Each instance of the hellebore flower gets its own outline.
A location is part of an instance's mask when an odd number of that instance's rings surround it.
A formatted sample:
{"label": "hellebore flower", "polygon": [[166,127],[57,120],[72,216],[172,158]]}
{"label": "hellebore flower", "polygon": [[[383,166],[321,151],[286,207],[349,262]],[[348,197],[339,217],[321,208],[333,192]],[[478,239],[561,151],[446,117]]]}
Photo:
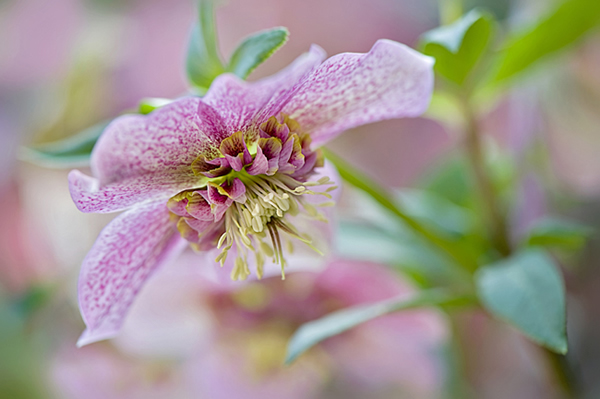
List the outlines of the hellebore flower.
{"label": "hellebore flower", "polygon": [[[393,41],[379,40],[367,54],[342,53],[324,61],[324,51],[316,46],[278,74],[254,83],[247,83],[230,74],[219,75],[204,98],[190,97],[179,99],[145,116],[133,115],[122,116],[109,125],[94,148],[91,161],[92,178],[74,169],[69,176],[70,193],[78,209],[84,212],[106,213],[126,210],[105,228],[83,262],[79,283],[79,303],[87,329],[79,340],[80,345],[111,337],[117,333],[134,298],[154,270],[189,244],[199,252],[218,247],[221,251],[216,260],[223,265],[227,259],[234,259],[231,275],[232,279],[245,279],[254,268],[259,278],[271,259],[283,269],[286,263],[283,248],[294,240],[313,246],[309,231],[299,231],[291,221],[296,215],[321,221],[325,219],[309,197],[329,197],[333,186],[328,176],[315,180],[313,176],[325,170],[318,147],[349,128],[385,119],[419,115],[428,107],[433,85],[432,59]],[[323,205],[332,205],[326,198]]]}

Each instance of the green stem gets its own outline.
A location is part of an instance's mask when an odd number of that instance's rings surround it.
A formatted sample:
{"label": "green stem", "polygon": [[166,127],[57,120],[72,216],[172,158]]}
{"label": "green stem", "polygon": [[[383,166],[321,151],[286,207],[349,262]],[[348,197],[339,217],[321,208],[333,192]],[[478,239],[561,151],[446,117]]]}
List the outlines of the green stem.
{"label": "green stem", "polygon": [[491,237],[494,247],[504,256],[510,255],[511,251],[506,220],[500,208],[492,181],[487,171],[483,153],[480,130],[476,116],[468,99],[461,100],[466,124],[465,135],[465,150],[472,169],[476,184],[486,216],[488,222],[491,228]]}
{"label": "green stem", "polygon": [[459,264],[471,271],[477,269],[477,262],[469,256],[458,250],[454,243],[438,235],[399,208],[397,204],[391,199],[387,190],[377,184],[370,178],[359,171],[341,158],[327,150],[322,149],[327,159],[337,167],[338,171],[343,179],[350,184],[360,189],[368,194],[383,207],[390,211],[401,220],[416,233],[441,250],[453,259]]}
{"label": "green stem", "polygon": [[549,366],[553,374],[556,378],[556,382],[560,387],[565,395],[566,398],[574,398],[578,397],[578,390],[576,376],[570,366],[566,357],[562,355],[553,352],[545,348],[542,348]]}

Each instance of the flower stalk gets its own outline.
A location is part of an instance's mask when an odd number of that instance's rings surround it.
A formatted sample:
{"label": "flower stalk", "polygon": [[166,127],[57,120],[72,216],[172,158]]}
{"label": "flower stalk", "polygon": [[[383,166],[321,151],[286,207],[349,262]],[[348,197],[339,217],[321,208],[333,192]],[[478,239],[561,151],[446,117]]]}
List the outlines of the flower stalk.
{"label": "flower stalk", "polygon": [[465,124],[465,135],[464,140],[465,152],[471,167],[475,182],[487,220],[490,226],[491,234],[491,240],[494,247],[503,257],[509,256],[511,252],[507,222],[499,203],[497,194],[491,179],[487,172],[481,139],[480,128],[471,104],[468,99],[463,99],[461,103],[464,114]]}

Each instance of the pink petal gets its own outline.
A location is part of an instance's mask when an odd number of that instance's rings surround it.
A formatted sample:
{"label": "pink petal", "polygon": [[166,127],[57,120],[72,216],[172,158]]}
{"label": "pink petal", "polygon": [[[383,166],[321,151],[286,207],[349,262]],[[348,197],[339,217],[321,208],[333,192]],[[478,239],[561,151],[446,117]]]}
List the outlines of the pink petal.
{"label": "pink petal", "polygon": [[197,186],[200,179],[192,174],[149,174],[131,177],[122,180],[117,183],[109,184],[101,187],[98,179],[85,175],[77,170],[69,172],[69,189],[73,200],[76,206],[80,211],[88,213],[108,213],[127,209],[134,205],[162,200],[166,200],[181,191]]}
{"label": "pink petal", "polygon": [[102,231],[96,242],[84,260],[79,280],[78,296],[81,313],[87,328],[78,341],[79,346],[115,336],[118,332],[129,309],[137,294],[149,276],[162,264],[181,252],[186,244],[174,228],[174,224],[170,219],[165,203],[157,202],[136,208],[118,216]]}
{"label": "pink petal", "polygon": [[117,118],[107,127],[93,150],[91,163],[94,176],[98,178],[101,186],[137,176],[158,173],[165,174],[186,173],[191,172],[190,165],[200,154],[215,153],[221,140],[225,138],[223,124],[217,112],[198,98],[189,97],[177,100],[158,109],[148,115],[127,115]]}
{"label": "pink petal", "polygon": [[235,178],[230,182],[224,182],[221,186],[227,193],[230,198],[237,202],[244,203],[246,200],[245,192],[246,194],[246,188],[243,182],[239,178]]}
{"label": "pink petal", "polygon": [[265,86],[272,88],[269,102],[259,113],[256,119],[262,122],[267,120],[270,116],[276,116],[281,108],[281,104],[290,96],[290,88],[295,84],[304,76],[315,70],[326,58],[326,53],[320,46],[313,44],[310,48],[309,52],[303,54],[294,61],[290,66],[276,74],[261,80]]}
{"label": "pink petal", "polygon": [[379,40],[367,54],[343,53],[330,58],[312,72],[304,77],[290,91],[288,97],[281,102],[279,109],[271,109],[273,115],[280,111],[288,115],[299,123],[305,131],[310,132],[314,145],[319,146],[330,140],[346,129],[381,120],[394,118],[418,116],[427,109],[433,89],[433,59],[423,55],[399,43],[388,40]]}
{"label": "pink petal", "polygon": [[[303,54],[287,67],[276,74],[261,80],[251,83],[246,82],[231,74],[223,74],[215,79],[203,100],[207,104],[214,108],[225,122],[229,136],[238,131],[245,131],[258,111],[262,109],[272,98],[277,98],[284,93],[302,77],[321,63],[325,55],[321,48],[313,45],[308,53]],[[280,103],[276,100],[275,104]]]}
{"label": "pink petal", "polygon": [[193,218],[204,221],[214,221],[214,216],[211,212],[211,208],[210,205],[200,192],[193,192],[193,193],[186,207],[186,210]]}
{"label": "pink petal", "polygon": [[189,216],[187,209],[188,203],[188,198],[181,198],[173,197],[168,200],[166,205],[170,212],[171,212],[178,216],[185,217]]}
{"label": "pink petal", "polygon": [[251,165],[246,169],[247,173],[251,175],[257,175],[266,174],[269,170],[269,161],[263,153],[262,149],[259,144],[253,161]]}

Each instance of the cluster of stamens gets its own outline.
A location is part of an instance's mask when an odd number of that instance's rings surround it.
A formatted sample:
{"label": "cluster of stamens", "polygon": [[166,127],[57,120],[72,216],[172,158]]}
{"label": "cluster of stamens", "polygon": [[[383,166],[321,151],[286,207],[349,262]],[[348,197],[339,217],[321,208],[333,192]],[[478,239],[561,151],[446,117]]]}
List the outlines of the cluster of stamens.
{"label": "cluster of stamens", "polygon": [[[284,174],[271,176],[248,176],[240,178],[246,186],[246,201],[242,203],[235,203],[224,213],[225,231],[218,240],[217,247],[223,249],[215,260],[223,265],[231,248],[235,244],[238,252],[231,275],[232,280],[244,279],[249,275],[248,256],[250,252],[254,253],[256,264],[256,273],[259,278],[263,277],[265,260],[272,257],[272,262],[281,266],[282,278],[285,278],[285,258],[283,252],[284,242],[288,253],[293,252],[292,239],[297,239],[319,253],[321,252],[312,245],[311,239],[308,235],[300,233],[285,215],[295,216],[299,215],[326,222],[327,218],[302,196],[307,195],[321,195],[331,199],[329,192],[336,188],[327,176],[316,181],[300,182]],[[331,185],[324,192],[315,192],[309,187]],[[332,200],[317,204],[317,207],[333,206]],[[284,237],[280,232],[286,233]]]}

